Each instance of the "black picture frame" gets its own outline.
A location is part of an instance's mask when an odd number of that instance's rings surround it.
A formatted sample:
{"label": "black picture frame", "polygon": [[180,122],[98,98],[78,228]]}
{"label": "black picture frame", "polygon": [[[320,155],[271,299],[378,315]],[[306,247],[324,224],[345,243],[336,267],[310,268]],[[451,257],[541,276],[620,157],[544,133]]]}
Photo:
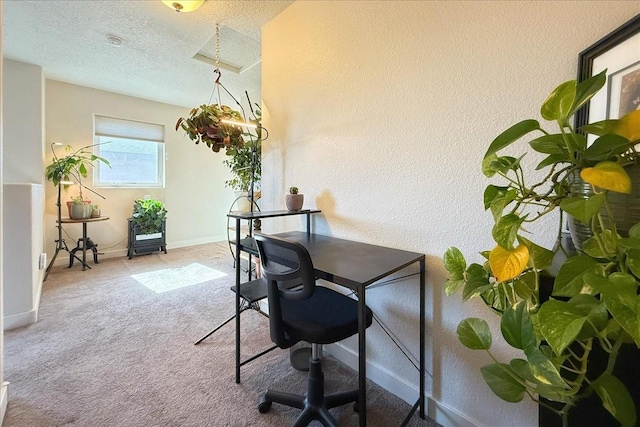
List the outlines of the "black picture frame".
{"label": "black picture frame", "polygon": [[[581,52],[578,57],[578,81],[584,80],[590,77],[594,74],[594,63],[606,55],[615,54],[615,50],[618,49],[631,39],[635,37],[640,37],[640,13],[615,30]],[[607,80],[606,93],[599,94],[600,98],[605,97],[606,106],[601,106],[602,100],[595,97],[589,102],[584,105],[576,114],[575,123],[576,129],[588,123],[594,121],[592,115],[594,109],[592,104],[597,103],[600,111],[601,109],[607,112],[596,120],[609,119],[610,103],[612,87],[610,81],[610,76],[618,74],[625,69],[632,67],[640,69],[640,48],[638,48],[638,58],[629,58],[628,62],[622,66],[618,65],[616,69],[611,69],[600,64],[596,72],[600,72],[602,69],[607,68]]]}

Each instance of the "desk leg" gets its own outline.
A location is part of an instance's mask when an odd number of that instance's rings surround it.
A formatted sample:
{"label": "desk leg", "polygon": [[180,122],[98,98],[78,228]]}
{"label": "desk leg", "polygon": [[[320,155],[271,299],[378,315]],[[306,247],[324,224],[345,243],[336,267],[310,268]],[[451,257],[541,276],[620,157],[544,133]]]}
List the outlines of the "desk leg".
{"label": "desk leg", "polygon": [[358,298],[359,302],[358,307],[358,315],[359,357],[359,363],[358,372],[359,376],[358,389],[358,402],[359,424],[360,427],[366,427],[367,424],[366,419],[366,311],[365,290],[363,285],[358,292]]}
{"label": "desk leg", "polygon": [[241,224],[239,218],[236,218],[236,238],[235,281],[236,285],[235,300],[235,309],[236,317],[235,315],[236,334],[235,363],[236,361],[235,369],[236,383],[240,383],[240,292],[240,275],[241,271],[240,262],[240,252],[239,248],[240,244],[240,230]]}
{"label": "desk leg", "polygon": [[83,242],[83,247],[82,251],[83,255],[82,257],[83,271],[85,270],[87,265],[86,260],[87,239],[87,222],[83,222],[82,224],[83,234],[83,238],[82,236]]}
{"label": "desk leg", "polygon": [[420,393],[419,400],[420,410],[419,415],[421,419],[425,419],[425,348],[426,342],[425,335],[426,331],[425,320],[426,313],[425,312],[425,300],[426,296],[425,283],[425,275],[426,277],[425,266],[426,262],[424,256],[420,261],[420,317],[419,324],[420,332],[420,349],[419,354],[420,362],[420,388],[419,386]]}

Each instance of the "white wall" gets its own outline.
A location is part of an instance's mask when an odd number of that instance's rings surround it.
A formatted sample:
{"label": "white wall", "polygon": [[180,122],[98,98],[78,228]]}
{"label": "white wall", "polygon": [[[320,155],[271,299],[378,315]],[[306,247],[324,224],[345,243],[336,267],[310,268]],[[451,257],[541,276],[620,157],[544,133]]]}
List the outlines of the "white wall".
{"label": "white wall", "polygon": [[44,268],[39,263],[39,257],[42,251],[43,231],[44,189],[42,184],[19,183],[4,183],[3,191],[4,214],[2,219],[4,230],[3,236],[9,244],[10,250],[4,253],[6,267],[3,273],[3,292],[5,297],[3,301],[4,327],[7,330],[31,324],[37,321],[39,304]]}
{"label": "white wall", "polygon": [[4,252],[4,284],[3,288],[4,328],[8,329],[34,323],[37,319],[39,300],[44,270],[40,268],[39,259],[44,247],[43,225],[44,221],[43,160],[44,106],[45,81],[42,68],[38,66],[5,59],[3,77],[4,151],[2,158],[4,170],[4,194],[5,214],[3,218],[6,227],[4,237],[10,244],[11,250]]}
{"label": "white wall", "polygon": [[[4,285],[3,272],[4,265],[3,256],[4,252],[3,247],[4,232],[3,227],[3,215],[4,207],[2,199],[3,194],[4,174],[4,167],[0,161],[0,424],[2,424],[8,403],[8,388],[4,382],[4,371],[3,350],[4,346],[2,321],[3,315],[2,301],[3,297],[2,293]],[[4,119],[2,96],[4,92],[4,86],[2,83],[4,73],[2,61],[0,61],[0,157],[4,158],[4,129],[3,125]],[[0,2],[0,57],[2,57],[3,46],[2,16],[3,5]]]}
{"label": "white wall", "polygon": [[[85,197],[100,205],[102,215],[110,217],[109,221],[88,225],[88,234],[106,256],[121,256],[126,253],[127,239],[127,220],[130,216],[134,199],[149,194],[164,201],[168,210],[167,225],[168,250],[177,247],[227,239],[227,228],[226,215],[234,198],[232,191],[224,187],[224,181],[229,178],[228,168],[221,164],[225,157],[223,153],[214,153],[204,145],[196,145],[185,136],[183,131],[174,131],[177,118],[189,114],[189,109],[55,81],[47,80],[46,103],[46,146],[55,141],[72,145],[75,149],[91,144],[93,139],[93,115],[97,114],[161,124],[165,125],[166,168],[164,189],[93,188],[107,198],[103,200],[89,192],[85,192]],[[46,182],[46,244],[48,255],[52,255],[56,236],[55,223],[56,190],[52,183]],[[71,247],[75,247],[75,242],[81,235],[81,225],[69,225],[64,228],[73,238],[65,238]],[[72,185],[62,197],[63,203],[78,192]],[[46,152],[46,165],[50,162],[51,154]],[[91,187],[92,179],[91,174],[85,182]],[[65,256],[61,263],[69,261]]]}
{"label": "white wall", "polygon": [[[297,1],[263,28],[263,101],[264,125],[271,133],[263,148],[263,209],[283,208],[285,189],[295,184],[305,196],[305,206],[322,208],[323,216],[314,222],[318,233],[427,253],[428,312],[427,316],[428,392],[433,402],[432,416],[445,426],[473,425],[491,427],[537,425],[537,407],[534,403],[509,404],[494,396],[483,381],[478,368],[492,362],[486,354],[465,349],[456,339],[456,328],[461,319],[488,313],[479,303],[462,304],[460,296],[444,297],[443,284],[446,276],[441,258],[448,246],[457,246],[474,262],[482,261],[477,252],[492,248],[490,215],[483,210],[482,195],[488,182],[481,173],[480,162],[487,147],[496,135],[519,120],[538,116],[539,106],[551,90],[562,82],[576,77],[578,53],[640,12],[639,2],[559,2],[432,1],[428,2]],[[369,291],[366,301],[415,356],[418,352],[417,278]],[[405,380],[417,391],[417,373],[374,326],[368,333],[368,357],[373,371],[389,370],[390,387]],[[303,222],[297,219],[263,222],[264,231],[303,227]],[[550,232],[535,237],[539,244],[551,244]],[[497,355],[510,353],[504,344],[496,343]]]}
{"label": "white wall", "polygon": [[5,106],[5,113],[4,135],[6,143],[3,158],[5,183],[37,183],[42,184],[45,180],[42,168],[43,157],[44,113],[44,104],[45,84],[43,71],[40,66],[4,59],[4,87],[3,98]]}

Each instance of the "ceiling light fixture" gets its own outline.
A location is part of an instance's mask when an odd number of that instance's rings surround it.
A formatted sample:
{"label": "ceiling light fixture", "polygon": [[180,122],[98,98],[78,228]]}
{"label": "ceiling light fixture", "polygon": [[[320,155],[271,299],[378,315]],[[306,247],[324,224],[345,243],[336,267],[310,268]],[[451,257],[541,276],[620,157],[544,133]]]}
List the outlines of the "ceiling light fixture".
{"label": "ceiling light fixture", "polygon": [[199,8],[203,4],[204,0],[185,0],[179,1],[165,0],[161,1],[168,7],[178,12],[190,12],[195,10]]}
{"label": "ceiling light fixture", "polygon": [[112,46],[120,47],[123,43],[123,39],[117,36],[113,35],[108,35],[106,38],[109,44],[114,45]]}

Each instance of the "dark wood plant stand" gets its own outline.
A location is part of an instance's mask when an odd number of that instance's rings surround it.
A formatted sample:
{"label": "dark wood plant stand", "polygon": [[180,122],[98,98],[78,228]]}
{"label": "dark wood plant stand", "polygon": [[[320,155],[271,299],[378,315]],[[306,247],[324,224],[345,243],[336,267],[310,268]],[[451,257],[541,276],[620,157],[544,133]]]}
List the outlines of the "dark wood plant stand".
{"label": "dark wood plant stand", "polygon": [[157,251],[162,251],[166,254],[167,253],[166,244],[166,221],[162,221],[161,233],[160,237],[148,239],[137,239],[137,236],[140,236],[144,235],[137,226],[134,225],[133,218],[128,218],[128,258],[131,259],[135,255],[141,255],[150,254]]}

